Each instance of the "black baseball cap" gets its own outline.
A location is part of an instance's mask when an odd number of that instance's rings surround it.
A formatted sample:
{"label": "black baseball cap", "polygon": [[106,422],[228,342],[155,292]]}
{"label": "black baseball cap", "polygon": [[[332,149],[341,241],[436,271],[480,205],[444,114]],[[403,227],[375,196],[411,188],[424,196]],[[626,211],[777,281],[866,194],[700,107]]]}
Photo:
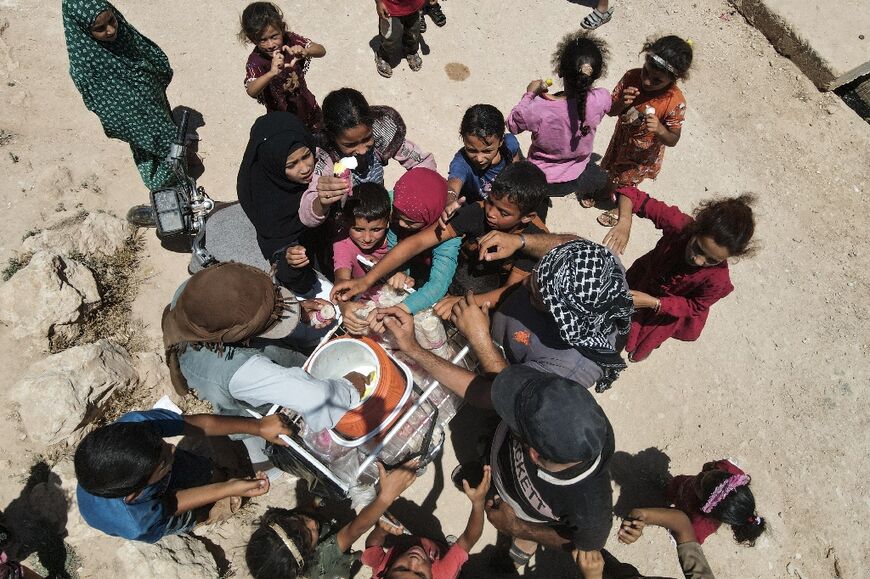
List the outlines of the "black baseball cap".
{"label": "black baseball cap", "polygon": [[603,410],[588,390],[580,384],[554,374],[542,372],[522,365],[512,365],[499,373],[493,383],[491,396],[494,409],[513,431],[545,459],[564,464],[576,462],[593,461],[600,455],[608,439],[613,437],[612,428]]}

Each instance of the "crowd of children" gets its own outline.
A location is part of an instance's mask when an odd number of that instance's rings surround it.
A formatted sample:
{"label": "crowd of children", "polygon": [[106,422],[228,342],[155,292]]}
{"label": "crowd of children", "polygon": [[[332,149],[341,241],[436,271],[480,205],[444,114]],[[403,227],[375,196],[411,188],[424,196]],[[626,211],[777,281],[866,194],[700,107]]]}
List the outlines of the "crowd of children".
{"label": "crowd of children", "polygon": [[[643,66],[626,71],[612,91],[595,85],[606,71],[609,52],[605,41],[584,30],[569,34],[558,43],[551,62],[565,89],[551,93],[552,81],[533,79],[507,117],[490,103],[468,107],[458,124],[462,144],[442,177],[431,154],[406,138],[405,120],[390,106],[371,105],[355,88],[338,88],[319,101],[305,83],[309,62],[326,54],[325,47],[290,29],[279,7],[269,2],[253,2],[241,12],[239,38],[254,45],[245,67],[244,90],[267,110],[252,126],[238,175],[238,199],[279,285],[298,295],[307,294],[320,272],[335,281],[331,296],[352,336],[385,329],[384,312],[358,313],[383,283],[410,293],[398,307],[411,315],[431,308],[442,320],[455,322],[469,309],[496,310],[510,298],[513,308],[560,327],[548,339],[540,329],[540,349],[578,351],[582,356],[561,374],[573,380],[581,364],[596,368],[593,382],[610,386],[626,363],[642,361],[669,339],[698,340],[712,305],[732,292],[728,261],[753,251],[753,195],[703,201],[692,216],[636,188],[661,171],[665,149],[679,143],[687,105],[677,81],[687,78],[693,57],[692,42],[669,34],[642,45]],[[240,499],[268,493],[266,476],[225,480],[208,460],[170,445],[162,439],[183,434],[259,436],[281,446],[288,427],[275,416],[257,420],[230,416],[180,415],[164,410],[134,412],[85,436],[75,453],[79,508],[87,523],[111,535],[150,542],[226,515]],[[371,529],[361,561],[378,577],[456,577],[482,532],[492,473],[487,465],[476,487],[457,480],[473,506],[466,530],[451,546],[417,536],[387,541],[395,529],[378,522],[389,506],[414,480],[414,464],[388,471],[379,465],[379,494],[349,525],[330,531],[314,510],[272,508],[261,518],[247,548],[247,564],[254,577],[348,577],[354,542]],[[103,0],[63,0],[63,17],[73,79],[88,107],[100,117],[107,135],[129,142],[144,182],[153,190],[172,181],[162,161],[175,129],[164,90],[173,76],[166,55]],[[667,527],[676,537],[678,556],[688,577],[713,577],[699,545],[723,523],[730,525],[737,542],[752,545],[767,525],[756,509],[749,476],[727,459],[706,464],[697,476],[675,476],[665,489],[671,509],[634,509],[617,532],[620,542],[634,543],[647,523]],[[201,351],[216,359],[224,355],[226,332],[238,332],[245,347],[269,324],[243,318],[221,327],[206,282],[199,279],[178,293],[164,315],[164,332],[177,334],[176,355]],[[423,66],[418,47],[426,16],[440,27],[447,21],[439,3],[431,0],[375,0],[381,43],[374,55],[378,74],[389,77],[400,53],[414,72]],[[551,198],[569,196],[587,209],[610,199],[616,206],[597,218],[608,230],[601,245],[589,242],[564,245],[565,236],[549,235],[546,223]],[[663,234],[656,246],[625,270],[617,258],[628,244],[634,214],[651,220]],[[601,166],[610,178],[598,189],[589,177],[596,132],[607,116],[618,119]],[[585,578],[601,577],[611,555],[601,550],[579,550],[574,557]],[[533,323],[501,340],[520,339],[526,355],[507,345],[507,366],[528,354]],[[284,302],[266,287],[270,307],[249,306],[256,320],[273,319]],[[592,30],[610,20],[613,10],[602,0],[582,24]],[[385,185],[384,168],[393,159],[407,170],[390,191]],[[524,153],[515,134],[531,132],[531,146]],[[355,377],[348,375],[347,398],[354,400]],[[211,307],[198,309],[194,296]]]}

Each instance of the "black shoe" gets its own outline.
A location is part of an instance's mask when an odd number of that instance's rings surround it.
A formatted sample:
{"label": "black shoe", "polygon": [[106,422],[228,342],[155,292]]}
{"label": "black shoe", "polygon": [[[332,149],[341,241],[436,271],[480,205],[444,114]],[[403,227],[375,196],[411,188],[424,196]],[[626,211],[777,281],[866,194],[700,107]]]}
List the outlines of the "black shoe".
{"label": "black shoe", "polygon": [[157,227],[156,215],[151,205],[138,205],[129,209],[126,216],[128,223],[138,227]]}
{"label": "black shoe", "polygon": [[446,24],[447,20],[446,16],[443,12],[439,4],[435,4],[433,5],[428,5],[427,12],[432,20],[438,27],[442,27]]}
{"label": "black shoe", "polygon": [[425,19],[425,15],[426,11],[425,6],[420,12],[419,16],[420,22],[419,31],[421,34],[426,32],[427,28],[427,23]]}

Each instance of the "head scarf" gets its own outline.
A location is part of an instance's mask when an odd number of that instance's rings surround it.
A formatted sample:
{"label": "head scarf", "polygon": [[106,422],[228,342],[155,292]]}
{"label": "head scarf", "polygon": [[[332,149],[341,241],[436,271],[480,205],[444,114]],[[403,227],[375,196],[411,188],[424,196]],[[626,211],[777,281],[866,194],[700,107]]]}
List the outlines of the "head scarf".
{"label": "head scarf", "polygon": [[202,270],[191,277],[176,301],[174,307],[166,306],[162,318],[163,339],[167,364],[170,370],[171,381],[180,395],[187,392],[187,382],[181,372],[178,357],[190,343],[222,351],[225,344],[243,343],[267,330],[280,316],[287,306],[269,275],[254,267],[238,263],[222,263]]}
{"label": "head scarf", "polygon": [[295,183],[287,179],[285,172],[286,159],[291,152],[304,146],[314,151],[313,138],[295,114],[284,112],[272,112],[258,118],[251,129],[250,137],[237,177],[237,191],[240,204],[256,229],[258,242],[265,258],[270,260],[275,252],[297,242],[305,228],[299,217],[299,209],[301,198],[308,185]]}
{"label": "head scarf", "polygon": [[596,383],[596,392],[607,390],[626,364],[607,339],[615,332],[620,335],[628,333],[634,308],[623,269],[615,256],[603,246],[584,239],[579,239],[558,246],[545,255],[536,269],[535,280],[542,299],[557,322],[561,337],[583,355],[601,367],[604,376]]}
{"label": "head scarf", "polygon": [[406,172],[395,184],[393,206],[413,221],[424,223],[426,228],[436,222],[446,206],[447,198],[447,181],[436,172],[428,168],[416,167]]}
{"label": "head scarf", "polygon": [[[173,121],[165,93],[173,75],[167,56],[157,45],[137,31],[113,5],[103,0],[62,0],[62,14],[69,61],[70,74],[87,107],[99,117],[106,135],[127,142],[133,149],[134,157],[144,181],[149,188],[156,189],[174,180],[171,170],[163,161],[167,155],[177,129]],[[119,24],[115,42],[99,42],[91,35],[90,28],[98,15],[107,10],[112,10]]]}

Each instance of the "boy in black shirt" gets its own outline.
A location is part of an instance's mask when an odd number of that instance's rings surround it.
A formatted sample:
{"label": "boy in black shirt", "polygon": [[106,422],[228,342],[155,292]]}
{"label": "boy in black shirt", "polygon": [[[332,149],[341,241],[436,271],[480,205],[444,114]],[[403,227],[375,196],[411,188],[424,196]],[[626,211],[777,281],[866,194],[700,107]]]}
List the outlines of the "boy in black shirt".
{"label": "boy in black shirt", "polygon": [[445,320],[449,317],[453,306],[469,289],[475,292],[474,298],[480,307],[487,303],[494,306],[508,287],[520,282],[531,273],[535,261],[522,255],[494,261],[481,261],[478,254],[478,238],[494,230],[521,235],[548,231],[537,215],[536,210],[546,197],[546,179],[542,171],[527,161],[518,161],[507,166],[493,182],[489,197],[485,200],[459,209],[443,229],[437,223],[398,243],[365,277],[336,284],[332,294],[345,301],[363,292],[416,255],[451,238],[464,237],[463,247],[450,293],[455,295],[447,296],[436,304],[434,311]]}

